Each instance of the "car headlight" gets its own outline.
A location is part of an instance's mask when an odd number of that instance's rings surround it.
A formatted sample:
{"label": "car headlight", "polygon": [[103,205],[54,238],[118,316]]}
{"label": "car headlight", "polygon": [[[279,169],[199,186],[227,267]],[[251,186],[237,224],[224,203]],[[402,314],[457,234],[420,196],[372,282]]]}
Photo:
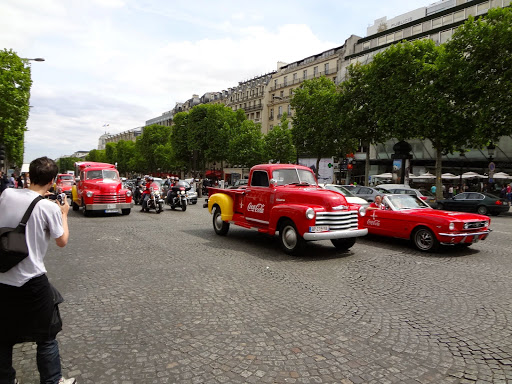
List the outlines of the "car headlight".
{"label": "car headlight", "polygon": [[305,213],[307,219],[311,220],[312,219],[315,217],[315,213],[314,209],[310,208],[308,208]]}
{"label": "car headlight", "polygon": [[467,223],[465,223],[463,227],[464,229],[468,229],[469,228],[469,224]]}
{"label": "car headlight", "polygon": [[449,230],[454,230],[455,228],[455,223],[451,222],[450,224],[449,222]]}
{"label": "car headlight", "polygon": [[484,227],[486,227],[490,225],[490,222],[488,221],[484,221]]}
{"label": "car headlight", "polygon": [[87,191],[86,194],[86,196],[90,198],[91,197],[93,196],[93,192],[91,191]]}
{"label": "car headlight", "polygon": [[126,193],[127,197],[133,196],[132,195],[132,193],[129,189]]}
{"label": "car headlight", "polygon": [[359,212],[360,216],[364,217],[366,215],[366,211],[367,211],[366,207],[362,206],[359,208]]}

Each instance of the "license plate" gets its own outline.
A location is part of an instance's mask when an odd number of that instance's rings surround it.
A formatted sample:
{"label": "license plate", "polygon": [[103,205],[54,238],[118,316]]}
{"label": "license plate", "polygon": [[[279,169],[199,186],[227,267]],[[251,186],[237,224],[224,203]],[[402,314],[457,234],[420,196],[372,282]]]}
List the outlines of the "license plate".
{"label": "license plate", "polygon": [[105,210],[105,213],[117,213],[118,211],[118,209],[109,209]]}
{"label": "license plate", "polygon": [[479,240],[479,235],[474,235],[473,239],[473,243],[477,243]]}
{"label": "license plate", "polygon": [[106,209],[116,209],[116,204],[107,204]]}
{"label": "license plate", "polygon": [[309,232],[312,233],[325,232],[329,231],[329,226],[310,226],[309,228]]}

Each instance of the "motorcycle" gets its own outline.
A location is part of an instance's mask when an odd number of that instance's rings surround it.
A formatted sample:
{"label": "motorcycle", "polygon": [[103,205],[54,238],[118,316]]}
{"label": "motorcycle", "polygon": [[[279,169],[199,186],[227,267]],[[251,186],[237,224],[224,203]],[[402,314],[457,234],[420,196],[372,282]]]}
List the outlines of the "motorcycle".
{"label": "motorcycle", "polygon": [[[164,201],[161,196],[160,187],[157,183],[153,183],[151,186],[151,190],[149,194],[149,198],[147,200],[145,211],[149,213],[150,209],[155,209],[156,213],[160,214],[163,210],[163,207]],[[142,203],[143,199],[142,201],[141,199],[141,205]]]}
{"label": "motorcycle", "polygon": [[167,196],[166,204],[170,205],[171,209],[174,210],[178,207],[181,207],[182,211],[186,211],[188,203],[188,198],[187,193],[191,188],[190,184],[185,181],[180,181],[172,187],[171,186]]}

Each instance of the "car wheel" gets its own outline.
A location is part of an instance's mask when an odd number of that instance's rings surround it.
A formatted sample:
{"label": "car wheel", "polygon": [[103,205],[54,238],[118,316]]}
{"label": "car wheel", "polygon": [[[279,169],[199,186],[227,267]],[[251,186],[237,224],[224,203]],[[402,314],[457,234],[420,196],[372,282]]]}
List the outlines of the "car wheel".
{"label": "car wheel", "polygon": [[78,211],[80,207],[74,202],[72,202],[72,207],[73,211]]}
{"label": "car wheel", "polygon": [[439,242],[432,231],[425,227],[419,227],[413,232],[412,236],[412,240],[414,245],[418,250],[426,252],[433,251],[437,250],[439,246]]}
{"label": "car wheel", "polygon": [[338,251],[345,251],[351,248],[356,242],[356,238],[347,238],[345,239],[331,239],[331,243],[335,246]]}
{"label": "car wheel", "polygon": [[482,205],[477,207],[477,213],[483,215],[487,215],[488,211],[487,207]]}
{"label": "car wheel", "polygon": [[305,240],[301,237],[296,228],[294,224],[291,220],[287,220],[282,223],[279,232],[279,238],[281,247],[287,254],[294,255],[299,254],[303,249],[305,245]]}
{"label": "car wheel", "polygon": [[129,208],[127,209],[122,209],[122,211],[121,209],[122,215],[129,215],[131,211],[131,209]]}
{"label": "car wheel", "polygon": [[221,211],[220,207],[216,206],[213,209],[213,225],[215,233],[222,236],[225,236],[228,232],[230,224],[222,220],[221,215]]}

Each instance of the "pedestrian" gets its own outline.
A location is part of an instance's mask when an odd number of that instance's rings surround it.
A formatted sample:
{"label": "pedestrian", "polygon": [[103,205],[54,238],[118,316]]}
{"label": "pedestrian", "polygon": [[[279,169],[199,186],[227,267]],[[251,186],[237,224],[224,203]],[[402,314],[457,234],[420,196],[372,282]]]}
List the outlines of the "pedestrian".
{"label": "pedestrian", "polygon": [[454,193],[454,189],[452,185],[449,185],[448,192],[448,198],[452,198]]}
{"label": "pedestrian", "polygon": [[22,175],[20,174],[17,179],[16,182],[17,180],[17,185],[16,185],[18,189],[22,189],[23,187],[23,182]]}
{"label": "pedestrian", "polygon": [[[12,365],[13,347],[16,343],[33,342],[37,343],[36,358],[41,383],[50,384],[76,384],[76,379],[66,379],[62,377],[59,351],[56,335],[63,328],[58,306],[63,300],[61,295],[48,281],[44,260],[50,239],[55,239],[57,246],[63,247],[67,244],[69,235],[67,216],[70,206],[65,198],[63,206],[56,201],[44,199],[36,204],[26,225],[26,239],[29,255],[15,266],[0,275],[0,307],[2,311],[0,318],[0,384],[18,383],[15,370]],[[46,157],[42,157],[31,162],[29,167],[32,183],[28,189],[12,190],[6,189],[0,198],[0,227],[16,228],[31,202],[39,196],[46,196],[58,172],[58,167],[54,161]]]}
{"label": "pedestrian", "polygon": [[9,177],[8,181],[9,179],[8,188],[15,188],[16,182],[14,173],[12,173],[10,179]]}
{"label": "pedestrian", "polygon": [[433,186],[432,184],[430,191],[431,189],[431,193],[436,194],[436,190],[437,190],[435,183]]}
{"label": "pedestrian", "polygon": [[510,203],[512,200],[512,183],[508,185],[506,190],[507,194],[507,198],[509,201]]}

